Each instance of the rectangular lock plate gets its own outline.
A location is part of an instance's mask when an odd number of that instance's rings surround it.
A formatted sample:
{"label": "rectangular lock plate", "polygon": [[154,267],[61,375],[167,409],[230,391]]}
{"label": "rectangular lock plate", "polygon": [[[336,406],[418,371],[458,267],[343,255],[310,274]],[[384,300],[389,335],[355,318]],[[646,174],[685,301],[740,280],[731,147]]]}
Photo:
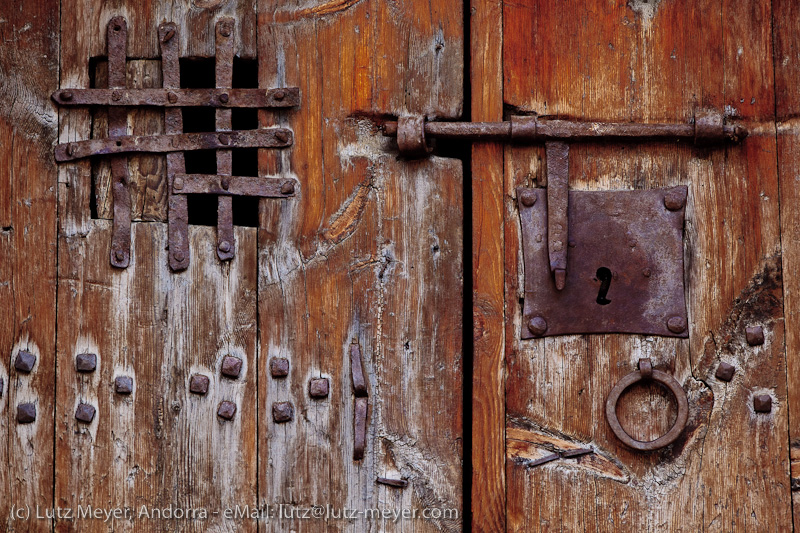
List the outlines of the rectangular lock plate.
{"label": "rectangular lock plate", "polygon": [[568,334],[615,333],[644,334],[687,338],[688,330],[684,286],[683,231],[687,187],[682,186],[669,189],[624,191],[570,191],[568,209],[569,234],[566,284],[563,290],[556,289],[548,258],[547,189],[517,188],[520,213],[525,278],[523,319],[521,335],[523,339]]}

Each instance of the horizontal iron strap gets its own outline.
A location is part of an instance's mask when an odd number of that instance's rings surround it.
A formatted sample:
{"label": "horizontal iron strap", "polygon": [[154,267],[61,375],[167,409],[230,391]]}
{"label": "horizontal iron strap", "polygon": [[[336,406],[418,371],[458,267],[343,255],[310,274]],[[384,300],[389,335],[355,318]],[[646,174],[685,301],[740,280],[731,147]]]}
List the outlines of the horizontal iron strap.
{"label": "horizontal iron strap", "polygon": [[[654,140],[676,140],[680,139],[695,140],[696,128],[694,124],[588,122],[553,119],[538,119],[534,117],[513,117],[512,121],[498,122],[426,122],[424,126],[425,135],[432,138],[443,138],[492,141],[538,141],[557,140],[574,141],[607,139]],[[719,130],[719,135],[711,135],[705,140],[718,141],[728,140],[737,141],[747,135],[747,130],[743,126],[724,125]],[[397,136],[397,122],[385,122],[384,127],[385,136]]]}
{"label": "horizontal iron strap", "polygon": [[240,176],[193,174],[175,174],[172,194],[203,194],[264,197],[289,197],[294,195],[297,184],[296,180],[291,178]]}
{"label": "horizontal iron strap", "polygon": [[282,128],[271,128],[259,130],[249,130],[220,133],[196,133],[148,136],[125,136],[79,141],[56,145],[55,157],[58,162],[75,160],[96,155],[102,155],[135,152],[164,153],[182,151],[213,149],[246,148],[281,148],[293,145],[293,136],[291,130]]}
{"label": "horizontal iron strap", "polygon": [[191,89],[152,88],[146,89],[63,89],[53,93],[52,98],[58,104],[64,106],[140,106],[181,107],[200,106],[230,108],[281,108],[294,107],[300,105],[300,90],[296,87],[264,89],[229,89],[225,88]]}

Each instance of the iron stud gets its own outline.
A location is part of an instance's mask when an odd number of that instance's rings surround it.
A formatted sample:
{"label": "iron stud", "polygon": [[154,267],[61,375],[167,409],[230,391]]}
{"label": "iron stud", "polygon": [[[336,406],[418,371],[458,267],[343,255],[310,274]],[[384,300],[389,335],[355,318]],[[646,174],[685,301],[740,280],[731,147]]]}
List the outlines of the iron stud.
{"label": "iron stud", "polygon": [[239,377],[243,364],[242,359],[230,355],[226,355],[223,359],[222,363],[221,372],[224,376],[235,379]]}
{"label": "iron stud", "polygon": [[542,336],[547,330],[547,323],[545,319],[541,316],[537,316],[530,319],[528,323],[528,330],[536,336]]}
{"label": "iron stud", "polygon": [[667,325],[668,329],[672,332],[677,334],[681,333],[685,331],[687,326],[686,321],[683,317],[679,316],[674,316],[669,318]]}
{"label": "iron stud", "polygon": [[277,423],[284,423],[292,420],[294,415],[293,408],[291,402],[277,402],[272,404],[272,408],[273,420]]}
{"label": "iron stud", "polygon": [[95,408],[91,405],[83,403],[80,403],[77,408],[75,413],[75,417],[78,421],[86,423],[91,423],[93,420],[96,412]]}
{"label": "iron stud", "polygon": [[131,394],[133,387],[133,379],[129,376],[117,376],[114,383],[116,393],[124,395]]}
{"label": "iron stud", "polygon": [[757,395],[753,397],[753,402],[754,412],[767,413],[771,412],[772,402],[772,397],[766,393],[761,395]]}
{"label": "iron stud", "polygon": [[284,358],[272,358],[270,361],[270,371],[273,378],[279,378],[286,377],[289,372],[289,363],[288,359]]}
{"label": "iron stud", "polygon": [[309,385],[309,395],[313,398],[326,398],[329,394],[329,380],[326,378],[315,378],[310,380]]}
{"label": "iron stud", "polygon": [[34,403],[23,403],[18,405],[17,410],[17,422],[22,424],[33,423],[36,419],[36,407]]}
{"label": "iron stud", "polygon": [[190,392],[196,394],[203,395],[207,394],[209,386],[210,381],[208,377],[204,375],[199,374],[195,374],[190,377],[189,388]]}
{"label": "iron stud", "polygon": [[75,362],[77,371],[83,373],[88,373],[92,372],[96,369],[97,363],[97,358],[96,354],[90,353],[81,353],[76,356],[76,360]]}
{"label": "iron stud", "polygon": [[36,360],[36,356],[29,352],[22,349],[17,355],[15,359],[14,366],[18,372],[27,374],[31,372],[35,364]]}
{"label": "iron stud", "polygon": [[231,420],[234,416],[237,410],[237,407],[235,403],[228,401],[222,401],[219,405],[217,414],[221,418],[227,420]]}
{"label": "iron stud", "polygon": [[731,381],[735,372],[735,366],[731,364],[727,363],[723,361],[719,365],[716,371],[715,376],[719,380],[727,382]]}
{"label": "iron stud", "polygon": [[745,328],[747,342],[750,346],[754,346],[763,345],[765,339],[763,330],[763,326],[753,326]]}

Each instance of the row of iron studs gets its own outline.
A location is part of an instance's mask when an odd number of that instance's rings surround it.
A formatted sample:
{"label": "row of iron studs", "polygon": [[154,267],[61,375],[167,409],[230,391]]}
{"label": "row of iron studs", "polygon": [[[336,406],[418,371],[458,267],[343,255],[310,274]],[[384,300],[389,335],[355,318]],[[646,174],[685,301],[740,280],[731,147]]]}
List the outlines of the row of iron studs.
{"label": "row of iron studs", "polygon": [[[239,379],[242,367],[242,359],[227,354],[223,359],[220,374],[231,379]],[[272,406],[273,420],[279,424],[293,420],[294,410],[292,402],[275,402]],[[97,355],[92,353],[77,354],[75,361],[75,368],[77,372],[86,374],[94,372],[97,367]],[[15,358],[14,365],[16,371],[28,375],[36,364],[36,356],[25,350],[21,350]],[[312,378],[309,382],[309,396],[316,399],[326,398],[329,394],[329,380],[325,378]],[[210,381],[208,376],[201,374],[193,374],[189,381],[189,392],[203,396],[208,393]],[[36,407],[34,403],[25,402],[17,405],[17,422],[21,424],[33,423],[36,419]],[[273,378],[285,378],[289,372],[289,361],[284,358],[273,358],[270,362],[270,371]],[[81,402],[76,409],[75,418],[80,422],[88,424],[92,422],[97,411],[93,405]],[[133,392],[133,379],[129,376],[117,376],[114,381],[115,393],[127,396]],[[232,420],[237,410],[235,402],[224,400],[218,405],[217,416],[224,420]],[[4,387],[3,379],[0,377],[0,395]]]}

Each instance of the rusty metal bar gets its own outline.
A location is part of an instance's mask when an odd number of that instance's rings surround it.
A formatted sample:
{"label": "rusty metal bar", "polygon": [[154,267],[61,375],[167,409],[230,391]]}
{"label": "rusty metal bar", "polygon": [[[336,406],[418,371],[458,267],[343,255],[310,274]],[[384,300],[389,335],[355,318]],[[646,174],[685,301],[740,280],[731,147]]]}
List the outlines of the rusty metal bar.
{"label": "rusty metal bar", "polygon": [[[723,125],[721,114],[699,111],[693,123],[682,124],[676,123],[638,123],[588,122],[572,120],[545,119],[529,116],[513,116],[510,121],[498,122],[425,122],[423,129],[424,137],[437,138],[491,141],[542,142],[553,140],[560,140],[573,142],[606,140],[673,141],[685,139],[700,144],[727,141],[737,142],[747,136],[747,129],[739,125]],[[398,136],[398,122],[386,122],[383,126],[384,135],[391,136]]]}
{"label": "rusty metal bar", "polygon": [[[217,89],[229,89],[232,85],[232,77],[234,46],[234,19],[225,17],[216,22],[216,65],[215,70]],[[217,254],[220,260],[225,261],[233,259],[235,255],[235,240],[232,213],[232,197],[228,195],[222,195],[218,197],[217,236]],[[228,149],[221,149],[216,152],[217,175],[226,176],[232,176],[232,151]],[[228,132],[232,130],[231,109],[219,107],[216,111],[216,132]]]}
{"label": "rusty metal bar", "polygon": [[546,159],[548,183],[547,190],[548,245],[550,269],[554,277],[556,289],[560,291],[565,287],[567,261],[568,239],[568,187],[569,147],[568,143],[557,141],[546,142]]}
{"label": "rusty metal bar", "polygon": [[[131,236],[131,198],[128,186],[129,181],[127,156],[122,155],[111,158],[112,191],[113,203],[113,222],[110,261],[113,266],[119,268],[126,268],[130,262]],[[108,65],[108,79],[109,89],[124,88],[126,84],[127,34],[127,24],[125,18],[117,16],[111,19],[107,27]],[[127,132],[127,110],[120,108],[108,109],[108,137],[126,136]]]}
{"label": "rusty metal bar", "polygon": [[165,88],[131,89],[62,89],[54,92],[50,97],[58,104],[64,106],[118,106],[189,107],[241,108],[287,108],[299,106],[300,100],[299,88],[293,87],[266,89],[242,88],[185,89],[163,87]]}
{"label": "rusty metal bar", "polygon": [[376,483],[392,487],[399,488],[404,488],[408,486],[408,481],[405,479],[396,479],[381,477],[376,477]]}
{"label": "rusty metal bar", "polygon": [[354,460],[360,460],[364,457],[366,446],[367,423],[368,407],[368,399],[365,397],[356,397],[354,404],[354,451],[353,456]]}
{"label": "rusty metal bar", "polygon": [[[176,195],[172,194],[176,174],[185,174],[185,161],[184,154],[179,151],[167,154],[166,159],[167,164],[168,194],[168,240],[169,266],[174,271],[182,271],[188,268],[190,260],[188,229],[188,203],[185,195]],[[171,21],[160,25],[158,32],[162,55],[162,69],[163,85],[167,90],[180,87],[179,46],[179,41],[177,37],[177,25]],[[165,118],[165,133],[175,135],[183,132],[182,110],[177,108],[169,108],[164,110]]]}
{"label": "rusty metal bar", "polygon": [[[71,161],[87,157],[137,152],[144,153],[164,153],[211,149],[246,148],[284,148],[292,145],[293,139],[291,130],[282,128],[267,128],[269,129],[236,131],[221,133],[179,133],[149,136],[117,136],[108,138],[79,141],[57,145],[55,151],[56,160],[60,162]],[[165,113],[180,112],[180,109],[168,109]]]}
{"label": "rusty metal bar", "polygon": [[241,196],[283,198],[294,196],[297,185],[296,180],[289,178],[258,176],[240,176],[193,174],[175,174],[171,193],[176,195],[195,194],[209,194],[223,196]]}

